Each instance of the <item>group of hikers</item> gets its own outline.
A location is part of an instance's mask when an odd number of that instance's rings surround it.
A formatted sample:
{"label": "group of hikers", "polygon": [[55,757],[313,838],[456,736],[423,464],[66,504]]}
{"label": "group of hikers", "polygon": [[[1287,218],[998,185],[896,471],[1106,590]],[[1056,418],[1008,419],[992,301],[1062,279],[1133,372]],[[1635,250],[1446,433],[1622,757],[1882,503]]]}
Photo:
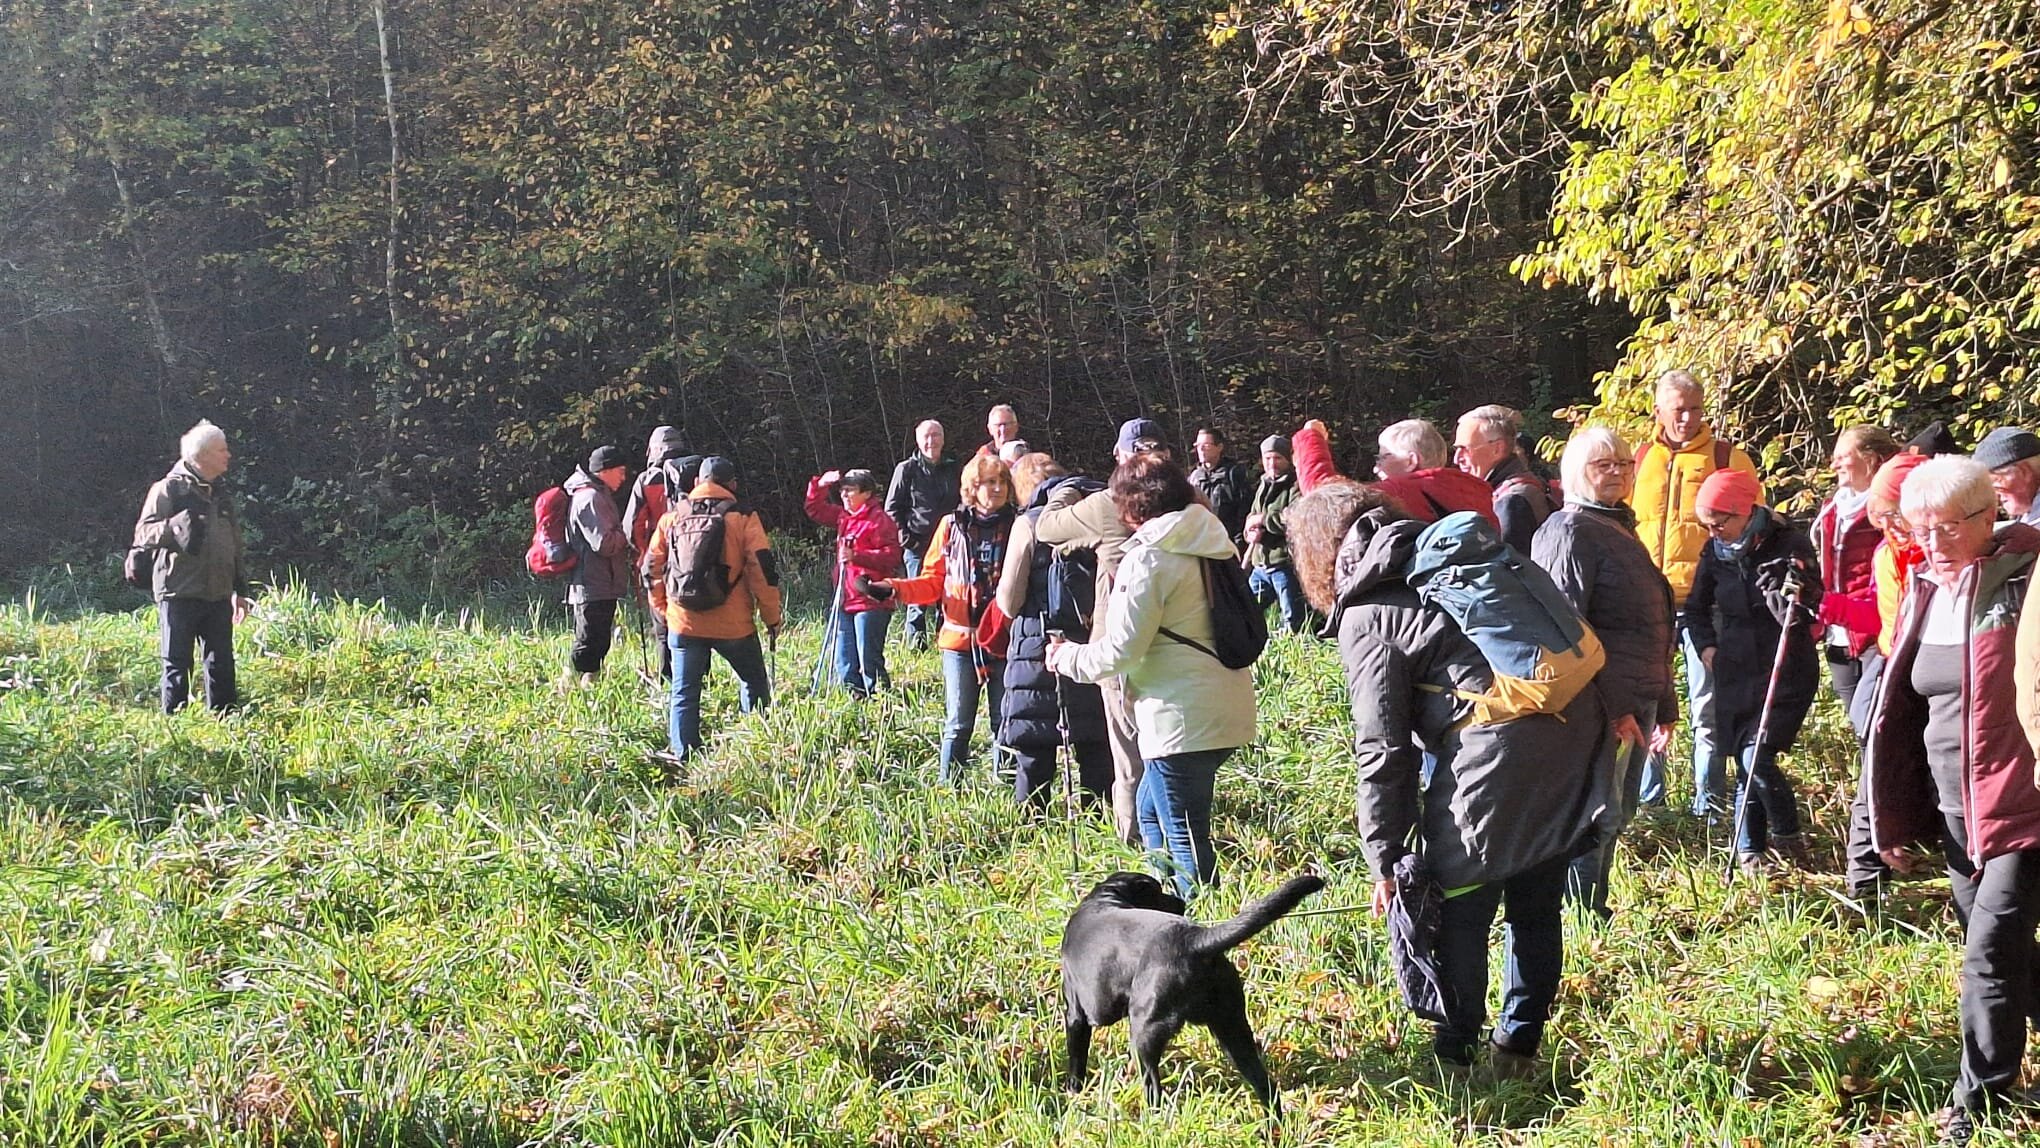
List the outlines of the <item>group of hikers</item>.
{"label": "group of hikers", "polygon": [[[1960,1072],[1942,1134],[1963,1143],[1987,1111],[2015,1100],[2029,1017],[2040,1013],[2040,788],[2040,609],[2027,610],[2040,543],[2040,435],[2013,426],[1992,431],[1966,456],[1939,423],[1903,444],[1886,428],[1850,426],[1833,443],[1834,491],[1804,525],[1773,509],[1751,456],[1712,433],[1699,381],[1676,370],[1657,381],[1651,436],[1638,445],[1602,425],[1575,429],[1552,477],[1529,447],[1518,411],[1489,404],[1462,414],[1450,442],[1430,421],[1408,418],[1379,432],[1370,480],[1342,476],[1321,422],[1258,442],[1258,466],[1235,459],[1218,428],[1200,429],[1185,460],[1145,417],[1119,427],[1109,477],[1082,476],[1024,442],[1012,407],[992,408],[983,446],[954,458],[940,422],[924,421],[886,483],[871,469],[828,470],[808,481],[805,512],[836,535],[827,646],[835,683],[857,699],[887,688],[889,622],[903,610],[908,646],[938,648],[945,690],[938,776],[963,777],[981,707],[1025,809],[1044,813],[1065,750],[1087,804],[1100,806],[1186,900],[1219,878],[1210,822],[1221,764],[1256,737],[1255,678],[1240,641],[1274,609],[1282,625],[1336,642],[1351,699],[1359,826],[1377,912],[1419,914],[1437,991],[1434,1051],[1447,1073],[1469,1073],[1483,1054],[1496,1077],[1531,1075],[1561,975],[1566,901],[1605,921],[1617,835],[1641,809],[1668,806],[1674,786],[1667,758],[1682,710],[1692,749],[1690,814],[1726,828],[1742,875],[1816,866],[1792,778],[1782,766],[1816,697],[1823,662],[1862,749],[1845,856],[1851,891],[1872,906],[1895,875],[1945,866],[1963,933]],[[601,446],[540,512],[532,568],[564,571],[574,632],[567,680],[592,683],[610,646],[619,601],[642,592],[661,636],[673,758],[701,750],[701,686],[715,652],[737,673],[746,712],[771,701],[759,624],[773,643],[785,617],[775,554],[729,459],[685,454],[675,428],[659,427],[636,478],[619,450]],[[184,704],[196,639],[212,706],[234,703],[230,626],[247,608],[238,527],[216,484],[231,458],[219,429],[203,422],[185,436],[181,462],[150,492],[129,558],[160,602],[164,709]],[[1488,1028],[1489,931],[1498,911],[1507,923],[1503,1009]]]}

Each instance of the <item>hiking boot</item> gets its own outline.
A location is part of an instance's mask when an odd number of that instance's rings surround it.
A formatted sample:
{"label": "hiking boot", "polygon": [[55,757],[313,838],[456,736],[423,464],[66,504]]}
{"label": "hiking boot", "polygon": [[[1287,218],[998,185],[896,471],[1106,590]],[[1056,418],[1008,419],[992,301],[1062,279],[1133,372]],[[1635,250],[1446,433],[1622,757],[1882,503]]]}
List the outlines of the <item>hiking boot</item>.
{"label": "hiking boot", "polygon": [[1534,1054],[1523,1054],[1506,1048],[1498,1044],[1491,1044],[1489,1051],[1489,1073],[1496,1083],[1539,1081],[1546,1076],[1546,1072]]}
{"label": "hiking boot", "polygon": [[1471,1063],[1455,1060],[1442,1056],[1437,1056],[1436,1060],[1441,1084],[1447,1086],[1462,1086],[1470,1083],[1474,1069]]}
{"label": "hiking boot", "polygon": [[1738,869],[1744,876],[1754,880],[1768,880],[1775,868],[1774,863],[1767,854],[1755,852],[1738,853],[1737,862]]}
{"label": "hiking boot", "polygon": [[1970,1144],[1974,1138],[1976,1130],[1974,1113],[1964,1107],[1952,1107],[1939,1112],[1940,1126],[1939,1143],[1946,1145],[1952,1145],[1961,1148]]}
{"label": "hiking boot", "polygon": [[1815,870],[1816,864],[1802,835],[1771,834],[1770,843],[1777,856],[1795,869],[1810,872]]}

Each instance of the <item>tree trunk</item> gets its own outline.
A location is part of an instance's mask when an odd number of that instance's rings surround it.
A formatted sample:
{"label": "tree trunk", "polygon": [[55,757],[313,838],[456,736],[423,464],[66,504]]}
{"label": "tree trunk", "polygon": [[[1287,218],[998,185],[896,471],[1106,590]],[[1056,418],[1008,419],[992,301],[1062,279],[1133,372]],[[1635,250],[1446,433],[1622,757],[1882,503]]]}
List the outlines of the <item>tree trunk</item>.
{"label": "tree trunk", "polygon": [[399,309],[398,260],[401,215],[400,170],[402,155],[386,0],[372,0],[371,6],[376,26],[390,148],[388,180],[384,261],[385,291],[390,329],[390,367],[382,404],[387,418],[389,439],[385,454],[386,462],[394,452],[402,407],[401,380],[405,376],[404,345]]}

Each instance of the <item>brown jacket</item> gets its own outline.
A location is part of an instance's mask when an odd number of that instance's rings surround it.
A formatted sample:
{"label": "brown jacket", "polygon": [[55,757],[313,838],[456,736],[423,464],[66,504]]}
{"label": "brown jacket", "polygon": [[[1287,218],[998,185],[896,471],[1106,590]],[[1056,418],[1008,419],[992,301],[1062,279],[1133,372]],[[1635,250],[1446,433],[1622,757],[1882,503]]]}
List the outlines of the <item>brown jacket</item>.
{"label": "brown jacket", "polygon": [[775,557],[758,514],[740,505],[726,514],[725,560],[732,576],[729,597],[714,610],[694,611],[667,602],[665,579],[671,527],[679,515],[690,511],[691,502],[706,498],[728,500],[735,498],[724,486],[704,481],[693,489],[688,500],[662,517],[655,530],[644,562],[652,605],[663,614],[673,634],[710,639],[737,639],[755,635],[754,608],[768,628],[776,629],[783,623],[783,608]]}

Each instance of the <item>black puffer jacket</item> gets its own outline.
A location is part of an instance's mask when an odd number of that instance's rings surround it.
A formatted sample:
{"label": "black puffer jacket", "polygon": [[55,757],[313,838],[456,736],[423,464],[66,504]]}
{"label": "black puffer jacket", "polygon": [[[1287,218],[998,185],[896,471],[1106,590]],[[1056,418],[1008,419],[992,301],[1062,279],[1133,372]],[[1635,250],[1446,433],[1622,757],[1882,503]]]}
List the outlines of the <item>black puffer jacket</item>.
{"label": "black puffer jacket", "polygon": [[1810,628],[1822,594],[1815,553],[1806,531],[1759,505],[1739,551],[1711,539],[1703,548],[1680,623],[1698,649],[1715,648],[1714,667],[1717,746],[1725,753],[1736,753],[1755,739],[1787,609],[1782,594],[1787,571],[1797,570],[1805,609],[1795,613],[1792,635],[1765,739],[1768,746],[1781,752],[1791,747],[1817,694],[1820,658]]}
{"label": "black puffer jacket", "polygon": [[1214,465],[1199,465],[1189,473],[1190,481],[1205,497],[1237,545],[1241,543],[1243,526],[1255,488],[1253,476],[1245,465],[1226,457]]}
{"label": "black puffer jacket", "polygon": [[[1024,602],[1017,617],[1012,618],[1004,677],[1004,692],[999,741],[1004,745],[1032,750],[1060,745],[1056,692],[1057,677],[1046,668],[1047,635],[1044,627],[1050,566],[1056,548],[1038,541],[1033,545]],[[1099,686],[1062,679],[1063,704],[1067,707],[1072,743],[1105,741],[1108,730]],[[1075,476],[1066,476],[1041,483],[1023,514],[1036,522],[1056,489],[1065,484],[1097,483]]]}
{"label": "black puffer jacket", "polygon": [[1570,503],[1539,526],[1532,543],[1532,560],[1551,575],[1560,590],[1579,608],[1603,644],[1607,661],[1597,680],[1613,714],[1637,714],[1655,702],[1657,724],[1672,724],[1677,720],[1678,706],[1672,668],[1676,610],[1669,584],[1635,533],[1635,513],[1627,507]]}
{"label": "black puffer jacket", "polygon": [[[1363,852],[1377,879],[1387,879],[1416,832],[1429,869],[1446,889],[1502,881],[1555,856],[1577,854],[1600,840],[1597,824],[1611,804],[1615,744],[1598,689],[1589,687],[1560,715],[1533,715],[1494,725],[1464,724],[1472,707],[1452,691],[1484,692],[1493,682],[1486,659],[1446,613],[1423,604],[1403,579],[1421,524],[1376,510],[1362,516],[1346,536],[1337,559],[1335,581],[1338,642],[1349,686],[1358,770],[1357,812]],[[1438,762],[1428,783],[1422,780],[1422,748],[1431,750]]]}

